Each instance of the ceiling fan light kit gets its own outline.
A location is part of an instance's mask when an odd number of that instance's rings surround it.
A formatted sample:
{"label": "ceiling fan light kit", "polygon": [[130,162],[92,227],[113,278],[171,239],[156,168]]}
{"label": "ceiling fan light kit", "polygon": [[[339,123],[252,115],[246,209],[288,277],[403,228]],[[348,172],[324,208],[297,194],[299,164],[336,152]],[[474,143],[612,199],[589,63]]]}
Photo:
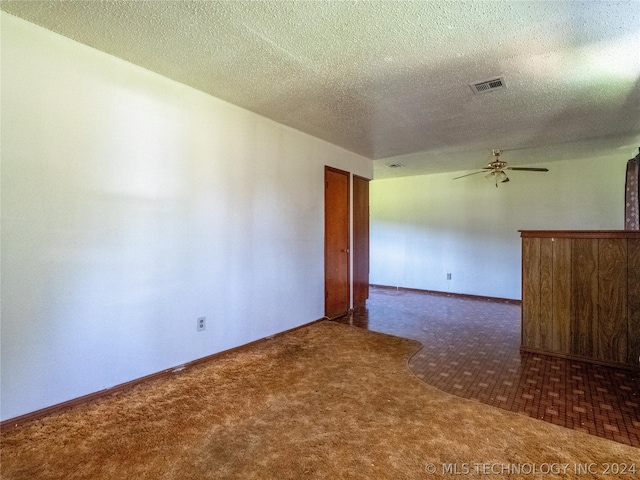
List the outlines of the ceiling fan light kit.
{"label": "ceiling fan light kit", "polygon": [[502,171],[492,171],[485,176],[485,178],[490,182],[495,184],[496,188],[498,187],[498,183],[505,183],[510,181],[506,174]]}
{"label": "ceiling fan light kit", "polygon": [[508,167],[507,162],[500,160],[500,150],[497,149],[492,151],[493,160],[486,165],[482,170],[454,178],[453,180],[488,171],[490,172],[484,177],[493,184],[494,182],[497,189],[499,183],[505,183],[510,181],[504,170],[534,171],[537,172],[547,172],[548,168],[524,167]]}

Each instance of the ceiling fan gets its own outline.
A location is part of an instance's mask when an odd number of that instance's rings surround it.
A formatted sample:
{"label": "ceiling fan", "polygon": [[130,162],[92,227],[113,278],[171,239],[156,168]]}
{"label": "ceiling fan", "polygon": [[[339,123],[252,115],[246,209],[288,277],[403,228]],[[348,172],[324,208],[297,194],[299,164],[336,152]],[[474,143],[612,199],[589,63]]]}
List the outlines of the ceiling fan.
{"label": "ceiling fan", "polygon": [[493,159],[482,170],[454,178],[454,180],[468,176],[488,172],[485,178],[494,183],[497,189],[499,183],[505,183],[510,181],[504,170],[534,171],[539,172],[547,172],[548,168],[520,167],[508,167],[507,162],[500,160],[500,150],[493,150],[492,153]]}

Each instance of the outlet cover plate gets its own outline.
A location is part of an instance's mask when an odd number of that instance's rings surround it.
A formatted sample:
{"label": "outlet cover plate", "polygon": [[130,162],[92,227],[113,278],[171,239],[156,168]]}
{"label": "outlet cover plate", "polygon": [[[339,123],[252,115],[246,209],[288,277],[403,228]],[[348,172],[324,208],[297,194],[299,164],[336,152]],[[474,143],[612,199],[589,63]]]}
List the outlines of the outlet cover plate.
{"label": "outlet cover plate", "polygon": [[206,317],[199,317],[197,320],[197,331],[204,331],[206,328]]}

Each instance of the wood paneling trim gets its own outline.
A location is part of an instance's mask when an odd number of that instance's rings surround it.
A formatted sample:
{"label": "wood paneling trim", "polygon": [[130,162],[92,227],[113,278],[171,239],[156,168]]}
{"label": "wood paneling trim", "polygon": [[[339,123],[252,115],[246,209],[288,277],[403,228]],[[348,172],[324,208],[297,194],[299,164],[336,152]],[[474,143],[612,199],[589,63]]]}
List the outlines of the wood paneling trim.
{"label": "wood paneling trim", "polygon": [[640,372],[640,366],[636,365],[631,365],[627,363],[612,362],[600,360],[592,358],[586,358],[583,356],[570,354],[566,354],[553,351],[529,348],[522,346],[521,345],[520,352],[526,352],[530,353],[554,356],[556,357],[576,360],[584,362],[586,361],[594,364],[614,367],[635,372]]}
{"label": "wood paneling trim", "polygon": [[522,238],[581,238],[590,239],[613,238],[635,238],[640,239],[640,231],[618,230],[591,230],[587,231],[573,230],[545,230],[541,231],[537,230],[521,230],[520,232]]}

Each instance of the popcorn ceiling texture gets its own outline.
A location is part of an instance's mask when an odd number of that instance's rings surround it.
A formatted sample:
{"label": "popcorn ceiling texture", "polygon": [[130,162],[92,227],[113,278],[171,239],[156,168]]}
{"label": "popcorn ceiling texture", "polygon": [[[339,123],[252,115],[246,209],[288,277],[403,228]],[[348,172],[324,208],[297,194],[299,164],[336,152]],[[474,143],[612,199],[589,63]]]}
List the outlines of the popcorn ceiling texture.
{"label": "popcorn ceiling texture", "polygon": [[[479,167],[492,148],[513,149],[585,142],[578,155],[601,153],[637,142],[640,132],[640,95],[637,81],[640,71],[640,4],[636,2],[445,1],[303,2],[267,1],[2,1],[2,10],[88,45],[372,159],[407,156],[401,163],[417,173]],[[491,79],[503,75],[508,89],[474,96],[468,84]],[[566,155],[544,151],[537,160],[566,159]],[[518,164],[518,154],[506,160]],[[378,168],[376,175],[388,173]]]}

